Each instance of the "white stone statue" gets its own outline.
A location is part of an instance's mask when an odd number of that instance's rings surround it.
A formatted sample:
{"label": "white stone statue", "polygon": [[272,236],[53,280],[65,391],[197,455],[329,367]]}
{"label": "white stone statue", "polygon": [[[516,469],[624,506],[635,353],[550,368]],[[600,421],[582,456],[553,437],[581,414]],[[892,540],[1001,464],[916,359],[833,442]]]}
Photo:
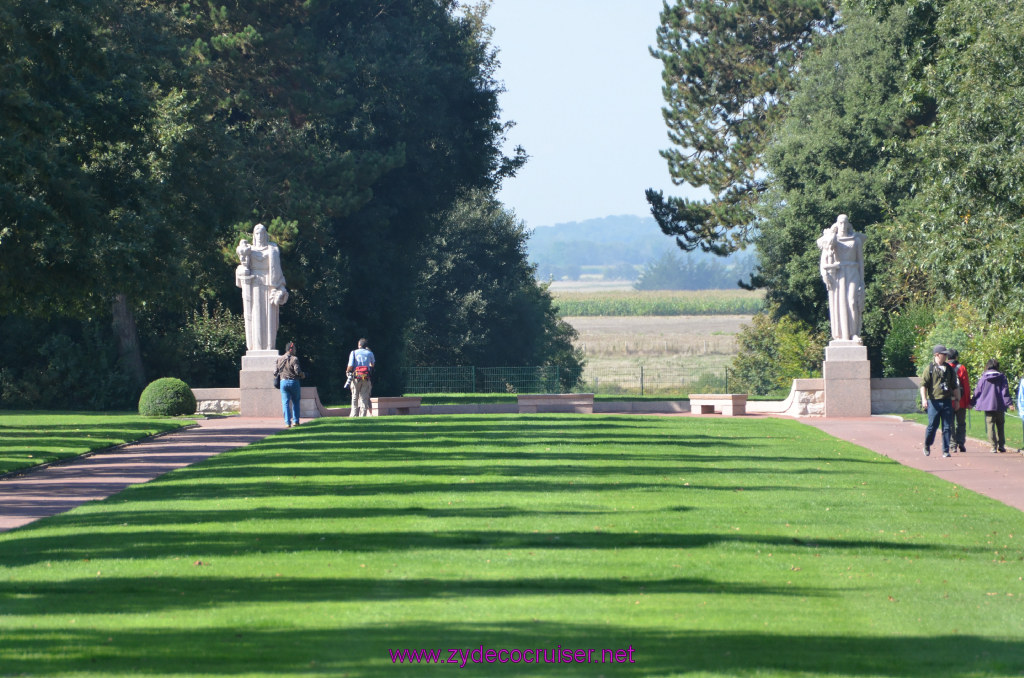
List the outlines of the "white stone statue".
{"label": "white stone statue", "polygon": [[865,236],[852,230],[847,215],[839,215],[835,224],[825,230],[816,243],[821,252],[820,273],[827,288],[832,336],[833,340],[843,340],[861,343],[860,335],[865,303],[863,245]]}
{"label": "white stone statue", "polygon": [[253,241],[251,245],[243,238],[236,249],[240,262],[235,275],[236,284],[242,291],[247,351],[261,351],[276,350],[276,336],[279,324],[279,307],[287,302],[288,295],[282,270],[278,245],[269,241],[265,225],[257,224],[253,232]]}

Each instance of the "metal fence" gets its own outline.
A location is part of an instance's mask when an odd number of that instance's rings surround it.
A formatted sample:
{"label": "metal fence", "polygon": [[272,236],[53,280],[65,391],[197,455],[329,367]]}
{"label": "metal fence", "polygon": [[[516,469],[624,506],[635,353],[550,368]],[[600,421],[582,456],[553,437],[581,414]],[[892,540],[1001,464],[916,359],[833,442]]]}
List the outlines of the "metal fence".
{"label": "metal fence", "polygon": [[546,393],[570,391],[579,381],[578,376],[566,369],[557,366],[495,367],[454,366],[450,367],[407,367],[407,377],[406,393]]}
{"label": "metal fence", "polygon": [[729,393],[729,369],[724,367],[661,368],[640,366],[631,370],[599,371],[584,369],[582,376],[575,370],[554,366],[512,367],[432,366],[430,367],[408,367],[406,393],[533,393],[588,392],[599,394],[645,395],[664,395],[668,397],[684,397],[689,393]]}
{"label": "metal fence", "polygon": [[598,394],[648,395],[663,395],[667,397],[685,398],[688,393],[729,393],[730,372],[727,367],[705,367],[697,365],[689,368],[661,368],[650,366],[638,366],[631,370],[600,371],[584,369],[581,390]]}

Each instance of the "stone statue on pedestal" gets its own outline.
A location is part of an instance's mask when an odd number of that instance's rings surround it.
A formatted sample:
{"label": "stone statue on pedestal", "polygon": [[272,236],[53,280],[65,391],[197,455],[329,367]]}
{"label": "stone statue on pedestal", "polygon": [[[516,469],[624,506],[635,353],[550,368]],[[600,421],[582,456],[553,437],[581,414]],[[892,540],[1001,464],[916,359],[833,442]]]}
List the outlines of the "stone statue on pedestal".
{"label": "stone statue on pedestal", "polygon": [[267,351],[276,350],[276,336],[279,324],[279,307],[288,301],[288,295],[282,270],[278,245],[269,241],[267,230],[263,224],[257,224],[254,229],[252,245],[244,238],[236,249],[240,262],[235,275],[236,284],[242,291],[247,351]]}
{"label": "stone statue on pedestal", "polygon": [[820,272],[827,289],[832,339],[861,343],[860,335],[865,303],[863,247],[865,236],[852,230],[847,215],[839,215],[835,224],[825,230],[816,243],[821,252]]}

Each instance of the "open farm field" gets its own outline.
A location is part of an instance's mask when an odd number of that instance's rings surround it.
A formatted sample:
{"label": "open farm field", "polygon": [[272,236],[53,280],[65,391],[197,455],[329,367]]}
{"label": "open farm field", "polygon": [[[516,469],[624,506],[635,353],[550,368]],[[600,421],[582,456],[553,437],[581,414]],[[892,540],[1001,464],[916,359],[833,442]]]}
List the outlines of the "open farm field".
{"label": "open farm field", "polygon": [[727,384],[726,370],[737,353],[736,336],[743,325],[750,322],[750,315],[716,315],[712,316],[570,316],[563,318],[580,333],[576,345],[585,351],[584,381],[587,389],[600,393],[614,392],[663,393],[668,396],[684,396],[687,391],[725,391]]}
{"label": "open farm field", "polygon": [[647,357],[691,359],[695,356],[732,356],[736,354],[736,336],[742,325],[750,322],[751,315],[717,315],[709,316],[571,316],[563,318],[579,332],[578,346],[584,349],[589,357],[620,357],[639,359]]}
{"label": "open farm field", "polygon": [[751,315],[761,310],[763,303],[763,293],[759,291],[736,290],[675,291],[643,291],[629,290],[592,292],[559,291],[551,290],[560,315],[565,316],[674,316],[697,315]]}

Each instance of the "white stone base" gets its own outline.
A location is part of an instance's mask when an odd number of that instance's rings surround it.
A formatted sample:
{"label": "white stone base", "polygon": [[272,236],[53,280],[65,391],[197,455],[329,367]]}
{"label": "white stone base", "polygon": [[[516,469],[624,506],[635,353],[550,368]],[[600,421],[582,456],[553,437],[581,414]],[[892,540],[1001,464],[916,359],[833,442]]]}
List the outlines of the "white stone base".
{"label": "white stone base", "polygon": [[242,358],[242,371],[264,371],[268,370],[272,372],[276,369],[276,362],[280,355],[279,351],[273,350],[267,351],[248,351]]}
{"label": "white stone base", "polygon": [[832,340],[825,349],[825,362],[856,361],[867,361],[867,349],[861,342],[848,340]]}

